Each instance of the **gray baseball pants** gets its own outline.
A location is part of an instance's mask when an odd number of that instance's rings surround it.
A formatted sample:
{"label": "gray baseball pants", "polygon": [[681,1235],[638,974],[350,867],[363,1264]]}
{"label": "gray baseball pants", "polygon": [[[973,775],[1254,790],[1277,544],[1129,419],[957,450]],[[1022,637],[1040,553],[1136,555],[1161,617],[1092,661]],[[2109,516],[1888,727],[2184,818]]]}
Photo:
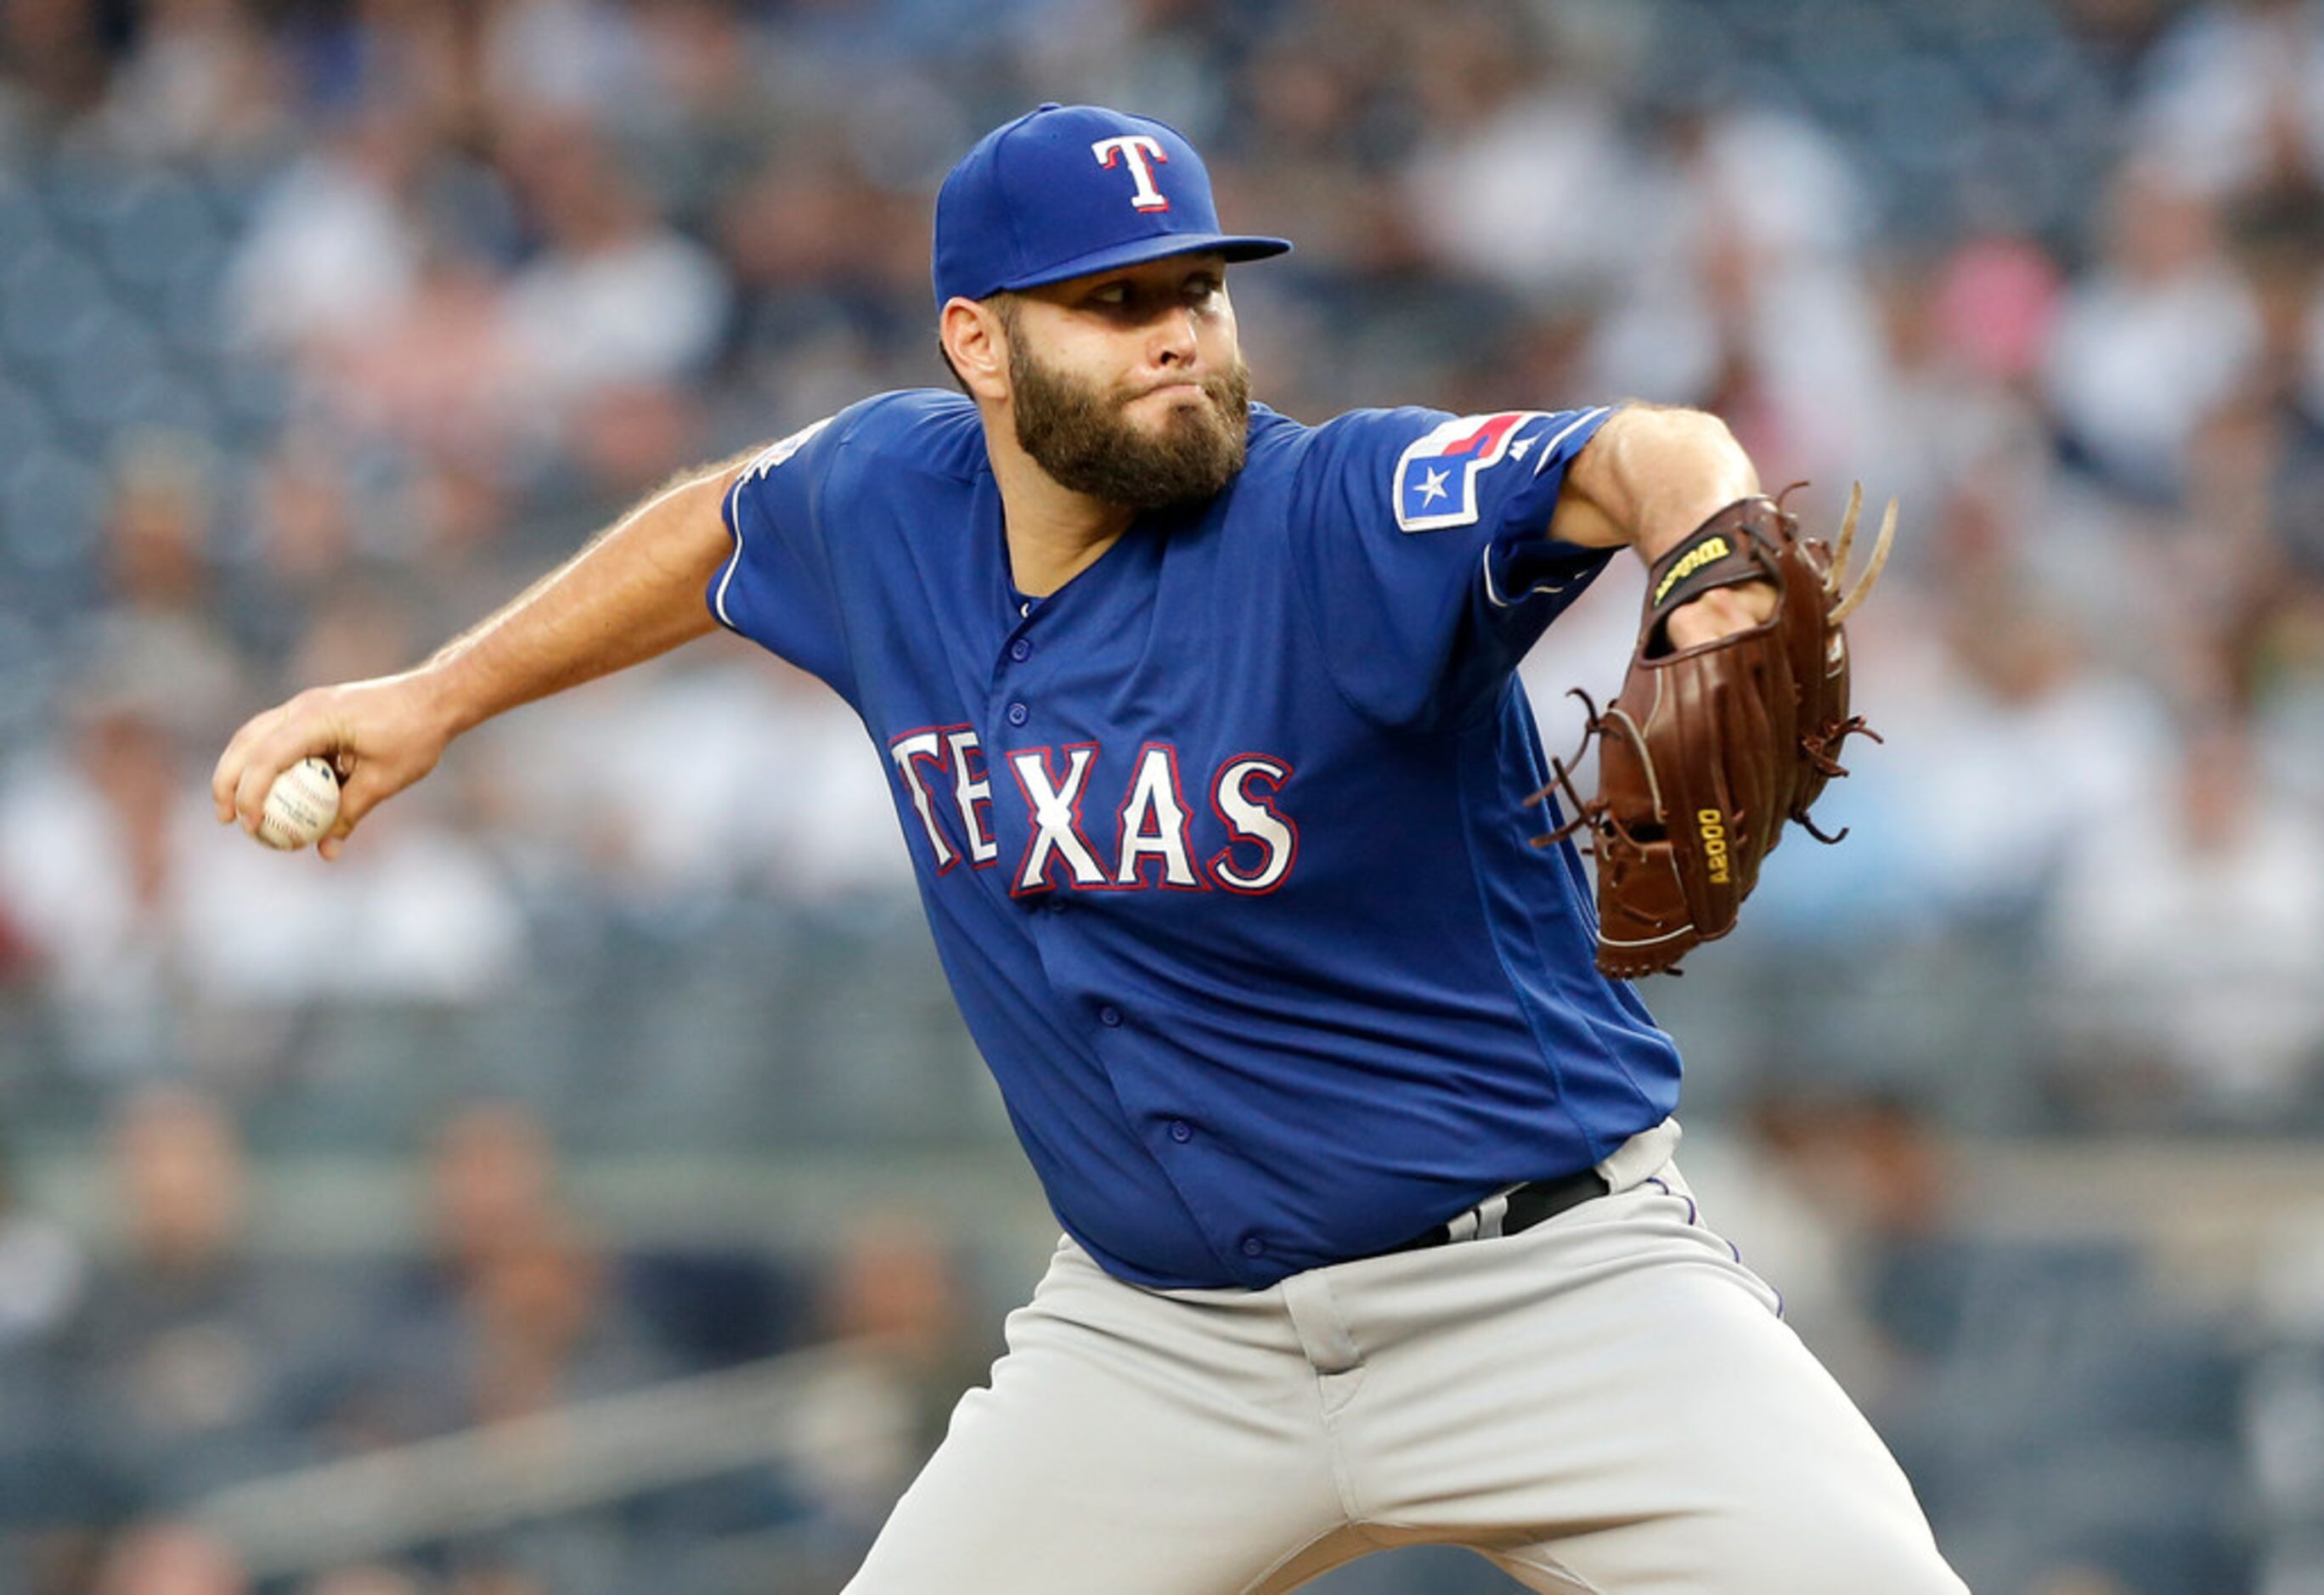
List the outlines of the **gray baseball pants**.
{"label": "gray baseball pants", "polygon": [[1253,1595],[1290,1590],[1342,1563],[1392,1545],[1444,1542],[1479,1550],[1531,1590],[1570,1595],[1961,1595],[1904,1477],[1862,1415],[1777,1314],[1777,1296],[1706,1226],[1669,1156],[1678,1130],[1670,1123],[1637,1138],[1600,1166],[1613,1191],[1522,1232],[1312,1269],[1264,1290],[1148,1290],[1113,1280],[1068,1239],[1027,1306],[1011,1314],[991,1384],[962,1398],[943,1444],[898,1506],[847,1595]]}

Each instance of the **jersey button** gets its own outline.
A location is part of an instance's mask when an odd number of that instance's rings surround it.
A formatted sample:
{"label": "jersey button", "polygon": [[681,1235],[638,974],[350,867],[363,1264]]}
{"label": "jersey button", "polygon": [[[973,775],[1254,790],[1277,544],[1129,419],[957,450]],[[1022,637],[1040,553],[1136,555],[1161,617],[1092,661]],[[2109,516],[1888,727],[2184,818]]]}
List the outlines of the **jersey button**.
{"label": "jersey button", "polygon": [[1053,914],[1060,914],[1065,911],[1068,906],[1065,898],[1054,895],[1047,904],[1047,910]]}
{"label": "jersey button", "polygon": [[1020,637],[1012,641],[1009,650],[1010,658],[1018,662],[1021,662],[1028,659],[1033,650],[1033,645],[1030,641]]}
{"label": "jersey button", "polygon": [[1109,1028],[1118,1028],[1123,1023],[1123,1015],[1118,1008],[1109,1004],[1101,1008],[1098,1016],[1101,1023]]}
{"label": "jersey button", "polygon": [[1010,725],[1022,727],[1030,716],[1026,705],[1021,702],[1010,704],[1006,711],[1006,718]]}
{"label": "jersey button", "polygon": [[1174,1120],[1169,1123],[1168,1131],[1171,1139],[1176,1142],[1184,1144],[1191,1140],[1194,1132],[1191,1127],[1182,1120]]}
{"label": "jersey button", "polygon": [[1260,1237],[1254,1235],[1246,1237],[1240,1243],[1240,1249],[1245,1256],[1255,1258],[1264,1255],[1266,1249],[1265,1243]]}

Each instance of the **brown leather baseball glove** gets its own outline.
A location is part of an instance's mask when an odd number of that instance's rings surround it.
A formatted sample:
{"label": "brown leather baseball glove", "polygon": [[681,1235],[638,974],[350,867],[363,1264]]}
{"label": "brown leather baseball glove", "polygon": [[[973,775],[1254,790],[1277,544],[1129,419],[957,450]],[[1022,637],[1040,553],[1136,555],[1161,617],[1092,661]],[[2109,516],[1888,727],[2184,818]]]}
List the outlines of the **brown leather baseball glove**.
{"label": "brown leather baseball glove", "polygon": [[[1651,567],[1642,633],[1619,695],[1602,715],[1591,705],[1585,742],[1595,739],[1600,761],[1598,795],[1580,801],[1563,762],[1536,800],[1562,789],[1575,807],[1572,820],[1536,844],[1544,846],[1585,826],[1593,832],[1598,879],[1598,967],[1609,977],[1630,978],[1671,969],[1697,944],[1726,935],[1789,819],[1827,842],[1808,812],[1830,779],[1846,774],[1835,756],[1849,734],[1869,730],[1849,708],[1849,661],[1841,622],[1865,599],[1886,562],[1896,521],[1892,500],[1864,576],[1842,595],[1862,494],[1852,489],[1837,549],[1803,537],[1779,501],[1757,496],[1726,506]],[[1707,590],[1751,582],[1770,583],[1778,597],[1766,622],[1690,648],[1674,649],[1665,632],[1670,613]]]}

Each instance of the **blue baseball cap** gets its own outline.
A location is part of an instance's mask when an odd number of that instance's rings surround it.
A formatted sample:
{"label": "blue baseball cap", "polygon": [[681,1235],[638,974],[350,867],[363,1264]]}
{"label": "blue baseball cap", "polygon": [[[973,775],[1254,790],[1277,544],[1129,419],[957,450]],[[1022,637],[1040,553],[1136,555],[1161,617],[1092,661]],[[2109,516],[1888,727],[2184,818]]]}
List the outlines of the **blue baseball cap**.
{"label": "blue baseball cap", "polygon": [[1285,254],[1292,245],[1280,238],[1222,234],[1206,169],[1188,141],[1166,124],[1100,107],[1051,104],[1003,125],[980,140],[949,173],[936,199],[933,258],[934,293],[939,309],[954,296],[973,299],[1176,254],[1217,252],[1234,262]]}

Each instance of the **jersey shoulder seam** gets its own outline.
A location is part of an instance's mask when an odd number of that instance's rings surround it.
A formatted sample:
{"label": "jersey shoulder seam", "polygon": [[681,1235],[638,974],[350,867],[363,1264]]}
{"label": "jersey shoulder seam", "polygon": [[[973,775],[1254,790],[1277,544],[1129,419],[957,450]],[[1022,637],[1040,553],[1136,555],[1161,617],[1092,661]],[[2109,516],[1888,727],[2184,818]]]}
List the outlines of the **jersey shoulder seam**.
{"label": "jersey shoulder seam", "polygon": [[[970,483],[991,469],[982,445],[980,429],[972,410],[965,417],[965,432],[978,440],[969,457],[956,463],[938,461],[928,448],[910,447],[916,434],[962,424],[960,407],[968,401],[936,389],[915,389],[884,392],[849,407],[856,412],[834,441],[837,447],[864,449],[884,467]],[[879,433],[866,438],[866,429],[881,421],[887,424]]]}

